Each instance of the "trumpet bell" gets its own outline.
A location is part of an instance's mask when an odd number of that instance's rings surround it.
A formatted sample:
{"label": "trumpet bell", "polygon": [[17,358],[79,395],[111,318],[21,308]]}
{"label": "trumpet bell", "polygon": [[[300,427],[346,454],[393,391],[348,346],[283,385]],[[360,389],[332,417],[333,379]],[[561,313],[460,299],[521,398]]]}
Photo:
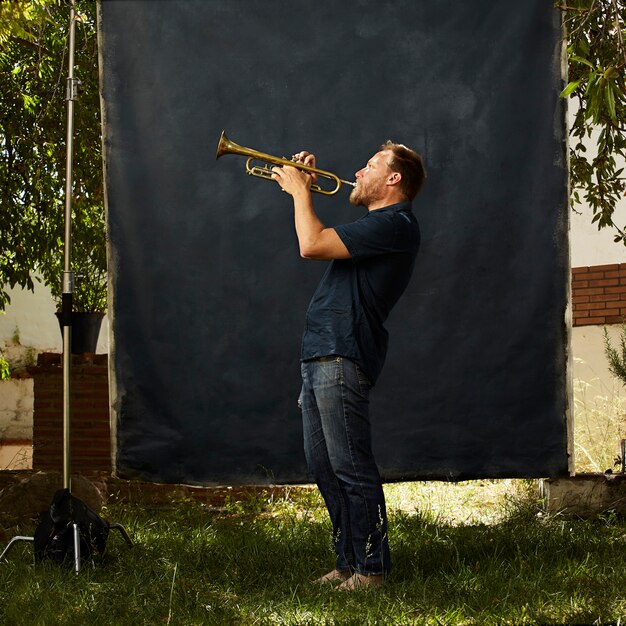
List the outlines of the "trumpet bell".
{"label": "trumpet bell", "polygon": [[238,154],[237,149],[242,147],[237,144],[229,139],[223,130],[218,143],[216,155],[216,160],[225,154],[233,153]]}

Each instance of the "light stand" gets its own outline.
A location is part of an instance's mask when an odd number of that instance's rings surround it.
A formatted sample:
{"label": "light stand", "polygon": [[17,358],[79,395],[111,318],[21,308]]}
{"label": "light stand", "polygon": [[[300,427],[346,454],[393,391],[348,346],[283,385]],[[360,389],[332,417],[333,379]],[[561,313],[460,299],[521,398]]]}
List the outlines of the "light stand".
{"label": "light stand", "polygon": [[[63,332],[63,488],[71,492],[71,458],[70,435],[71,401],[71,358],[72,314],[75,276],[71,269],[73,172],[74,120],[74,103],[78,96],[80,81],[74,77],[76,0],[71,0],[69,38],[68,64],[69,68],[66,91],[67,116],[66,167],[64,230],[64,267],[62,283],[62,296],[60,320]],[[72,522],[75,573],[80,572],[80,529],[77,523]],[[34,537],[15,536],[0,555],[0,560],[5,556],[16,542],[21,541],[34,542]],[[132,543],[124,528],[119,524],[108,524],[109,528],[118,529],[128,545],[132,548]]]}
{"label": "light stand", "polygon": [[71,269],[71,242],[73,179],[74,103],[78,96],[79,81],[74,77],[75,31],[75,0],[71,0],[70,19],[68,64],[69,68],[66,91],[67,111],[66,172],[65,199],[64,266],[62,288],[61,325],[63,332],[63,487],[71,490],[71,475],[70,471],[71,461],[70,438],[71,396],[71,347],[73,298],[75,277]]}

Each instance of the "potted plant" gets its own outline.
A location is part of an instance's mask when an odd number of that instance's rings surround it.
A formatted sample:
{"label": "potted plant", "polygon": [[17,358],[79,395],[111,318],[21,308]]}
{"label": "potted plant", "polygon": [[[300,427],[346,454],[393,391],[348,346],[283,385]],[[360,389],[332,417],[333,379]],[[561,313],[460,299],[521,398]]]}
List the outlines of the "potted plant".
{"label": "potted plant", "polygon": [[[102,206],[83,206],[74,216],[72,226],[71,255],[71,269],[75,277],[72,307],[72,353],[95,352],[102,321],[107,309],[107,273],[104,213]],[[44,282],[50,287],[52,295],[57,305],[57,317],[60,317],[63,286],[64,244],[62,238],[56,237],[57,247],[49,253],[41,264],[40,269]]]}

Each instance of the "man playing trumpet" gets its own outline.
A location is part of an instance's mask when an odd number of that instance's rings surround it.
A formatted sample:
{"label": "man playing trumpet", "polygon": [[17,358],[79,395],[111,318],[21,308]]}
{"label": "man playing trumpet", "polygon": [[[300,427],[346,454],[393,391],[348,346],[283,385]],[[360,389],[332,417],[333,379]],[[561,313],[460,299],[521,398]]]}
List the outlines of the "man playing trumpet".
{"label": "man playing trumpet", "polygon": [[[383,325],[391,309],[404,291],[412,273],[420,239],[419,228],[410,204],[419,192],[426,177],[421,157],[410,148],[387,141],[356,174],[356,184],[350,196],[350,203],[367,208],[367,214],[351,223],[329,228],[319,220],[313,206],[311,188],[316,175],[290,166],[272,168],[272,177],[293,199],[296,231],[301,257],[331,261],[312,299],[307,313],[302,345],[301,364],[303,383],[299,401],[302,412],[306,461],[324,499],[331,519],[336,557],[335,568],[317,580],[323,583],[338,583],[341,590],[380,585],[391,567],[387,530],[387,517],[382,483],[372,452],[369,413],[369,394],[384,364],[389,336]],[[315,167],[315,156],[303,150],[294,156],[294,161]]]}

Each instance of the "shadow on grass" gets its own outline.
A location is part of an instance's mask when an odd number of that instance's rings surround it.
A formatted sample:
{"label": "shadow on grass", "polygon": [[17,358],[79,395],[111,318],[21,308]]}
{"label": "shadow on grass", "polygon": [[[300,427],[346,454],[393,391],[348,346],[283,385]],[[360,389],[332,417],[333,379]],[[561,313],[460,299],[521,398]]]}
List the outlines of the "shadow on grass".
{"label": "shadow on grass", "polygon": [[557,624],[608,623],[626,615],[623,586],[626,575],[624,555],[626,527],[624,520],[609,516],[589,522],[542,516],[532,504],[524,503],[512,509],[504,520],[494,525],[452,525],[425,515],[396,512],[390,515],[390,541],[395,566],[383,589],[344,593],[309,582],[333,566],[330,531],[322,505],[295,501],[224,507],[217,511],[196,502],[181,502],[168,507],[117,504],[106,515],[125,524],[137,546],[129,551],[118,536],[111,536],[106,555],[85,566],[78,577],[68,568],[45,564],[34,566],[28,549],[16,550],[0,567],[0,622],[10,624],[359,624]]}

